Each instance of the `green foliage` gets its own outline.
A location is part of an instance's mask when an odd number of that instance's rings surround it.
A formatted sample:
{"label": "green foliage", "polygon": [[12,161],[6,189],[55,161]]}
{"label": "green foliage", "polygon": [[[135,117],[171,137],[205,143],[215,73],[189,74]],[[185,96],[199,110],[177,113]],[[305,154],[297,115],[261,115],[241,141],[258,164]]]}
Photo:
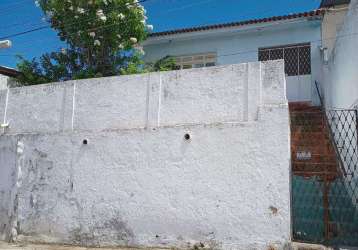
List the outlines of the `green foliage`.
{"label": "green foliage", "polygon": [[176,61],[174,57],[170,56],[167,56],[159,60],[152,65],[152,71],[164,71],[177,70],[178,68],[176,64]]}
{"label": "green foliage", "polygon": [[136,74],[152,72],[165,71],[176,70],[178,69],[175,58],[171,56],[166,56],[153,63],[145,63],[139,59],[141,58],[137,56],[132,58],[134,61],[128,64],[124,67],[121,70],[121,74],[124,75]]}
{"label": "green foliage", "polygon": [[117,75],[123,72],[134,72],[139,63],[138,54],[143,50],[137,45],[146,38],[147,31],[153,28],[151,25],[146,25],[145,9],[135,0],[39,0],[36,3],[44,12],[51,27],[57,31],[61,40],[66,42],[68,48],[57,52],[48,53],[41,56],[38,60],[34,59],[30,61],[21,58],[17,68],[23,73],[19,80],[23,84],[39,84],[49,82]]}
{"label": "green foliage", "polygon": [[141,60],[141,56],[142,57],[140,53],[135,53],[131,56],[131,60],[126,62],[122,66],[120,70],[120,75],[126,75],[137,74],[146,73],[150,71],[145,67],[145,63]]}

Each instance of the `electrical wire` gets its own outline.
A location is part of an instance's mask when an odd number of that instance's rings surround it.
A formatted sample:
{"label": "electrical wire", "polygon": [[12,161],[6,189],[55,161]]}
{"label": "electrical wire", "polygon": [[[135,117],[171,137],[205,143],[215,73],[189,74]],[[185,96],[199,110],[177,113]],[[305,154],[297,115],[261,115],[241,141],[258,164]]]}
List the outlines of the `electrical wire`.
{"label": "electrical wire", "polygon": [[[44,25],[43,27],[39,27],[35,29],[15,34],[1,38],[0,37],[1,40],[9,38],[16,36],[21,36],[21,35],[33,32],[47,28]],[[252,53],[256,53],[257,49],[253,50],[241,51],[239,51],[228,54],[225,54],[219,55],[216,57],[221,57],[232,56],[241,54]],[[358,33],[351,33],[351,34],[332,37],[331,38],[321,39],[313,41],[306,41],[313,43],[322,42],[325,40],[329,40],[336,39],[340,37],[344,37],[349,36],[358,35]],[[110,24],[112,25],[107,25],[99,26],[95,28],[88,29],[87,31],[97,30],[115,25],[116,24]],[[2,56],[15,56],[23,53],[16,53],[18,54],[9,55],[11,54],[2,55],[0,54]],[[289,22],[285,21],[284,23],[287,24],[292,22],[298,23],[297,20],[293,20]],[[138,1],[138,3],[149,1],[150,0],[140,0],[142,1]],[[44,38],[38,41],[40,42],[44,42]],[[307,22],[304,20],[300,22]],[[275,25],[276,21],[275,23],[270,25]],[[28,47],[32,47],[34,46],[30,46]],[[75,33],[70,33],[73,34]]]}
{"label": "electrical wire", "polygon": [[[340,38],[358,36],[358,32],[354,33],[348,33],[343,35],[339,35],[334,37],[330,37],[325,39],[320,39],[307,41],[303,41],[306,43],[310,43],[312,44],[319,43],[325,41],[334,40],[338,38]],[[224,57],[239,55],[244,54],[253,53],[257,53],[258,51],[257,47],[256,49],[242,51],[232,52],[234,53],[223,54],[217,55],[217,58]],[[18,56],[18,54],[11,54],[13,55],[8,54],[4,55],[3,53],[3,56]],[[1,53],[0,56],[2,56]]]}
{"label": "electrical wire", "polygon": [[41,23],[37,21],[35,22],[29,22],[29,20],[21,22],[20,22],[9,24],[8,25],[0,26],[0,30],[8,29],[9,28],[13,28],[21,25],[22,26],[33,25],[37,25],[41,24]]}
{"label": "electrical wire", "polygon": [[[0,14],[4,14],[5,15],[0,15],[1,16],[12,15],[13,13],[14,12],[9,12],[9,10],[13,10],[14,7],[6,8],[4,9],[0,6],[1,9]],[[13,2],[4,6],[12,6],[19,5],[26,2],[30,2],[34,0],[21,0],[23,1]],[[133,3],[135,4],[139,4],[147,1],[149,0],[138,0],[137,3]],[[25,5],[24,5],[20,7],[25,7]]]}
{"label": "electrical wire", "polygon": [[[99,30],[103,28],[109,27],[117,24],[112,24],[110,25],[106,25],[98,26],[94,28],[91,28],[84,31],[92,31]],[[303,20],[299,21],[295,20],[292,20],[288,22],[286,21],[284,21],[285,24],[296,23],[303,23],[307,21]],[[42,37],[39,41],[38,39],[37,42],[41,41],[45,41],[49,39],[48,38],[44,39]],[[68,34],[71,35],[76,34],[76,32],[75,32],[71,33]],[[276,25],[278,23],[276,22],[274,23],[270,24],[272,25]],[[29,45],[28,48],[32,48],[33,46],[34,45]]]}
{"label": "electrical wire", "polygon": [[[0,38],[1,39],[7,39],[38,31],[44,29],[45,27],[36,27],[32,29],[27,31],[17,33],[4,36]],[[163,12],[160,12],[159,15],[183,9],[189,7],[191,7],[195,5],[202,4],[214,1],[215,0],[208,0],[197,3],[185,5],[179,8],[170,9]],[[249,14],[261,14],[268,13],[274,11],[271,9],[263,11],[247,13],[244,15]],[[14,26],[24,25],[26,25],[26,23],[14,23],[13,26],[9,25],[4,27],[9,28],[10,28]],[[78,25],[78,21],[76,21],[65,25],[69,27]],[[137,5],[148,1],[150,0],[140,0],[135,4]],[[95,19],[93,18],[90,18],[82,21],[91,21]],[[51,28],[51,26],[47,24],[47,28]],[[200,26],[205,25],[207,24],[200,24]],[[243,15],[239,16],[243,18]],[[41,24],[42,23],[37,23],[39,24]],[[37,24],[36,23],[32,23],[35,24]],[[2,28],[1,26],[0,29]]]}
{"label": "electrical wire", "polygon": [[[1,37],[0,36],[0,40],[8,39],[11,38],[19,36],[30,33],[38,31],[44,29],[51,28],[51,25],[47,25],[45,26],[37,27],[33,29],[8,35]],[[150,0],[139,0],[135,3],[133,4],[137,5],[148,1]],[[78,25],[78,22],[74,22],[72,23],[71,23],[67,26],[73,26]],[[95,20],[95,18],[90,18],[92,19],[87,19],[84,21],[88,21]]]}
{"label": "electrical wire", "polygon": [[[202,4],[209,2],[215,1],[217,0],[208,0],[201,2],[192,4],[184,5],[178,9],[178,8],[171,9],[161,12],[155,15],[159,15],[168,13],[179,10],[183,9],[197,5]],[[0,30],[2,29],[15,27],[20,25],[33,24],[41,24],[41,22],[35,22],[37,23],[32,22],[32,23],[27,21],[25,22],[15,23],[5,26],[0,26]],[[142,3],[147,1],[149,0],[142,1],[138,3]],[[75,23],[77,22],[72,22]],[[90,21],[89,19],[88,21]]]}
{"label": "electrical wire", "polygon": [[47,26],[44,26],[33,29],[22,32],[17,33],[2,37],[0,37],[0,40],[3,40],[16,37],[19,36],[30,33],[41,30],[49,28],[51,26],[45,25]]}
{"label": "electrical wire", "polygon": [[[108,25],[103,25],[92,28],[90,28],[84,31],[90,32],[89,31],[101,30],[100,29],[113,26],[117,24],[110,24]],[[284,20],[285,24],[307,22],[304,20],[299,21],[295,20],[290,20],[292,21],[285,21]],[[77,33],[78,32],[71,32],[73,33],[68,33],[69,35],[73,35]],[[269,25],[273,26],[271,25],[276,25],[277,22],[274,22]],[[44,40],[48,40],[47,38],[43,38],[39,41]],[[2,38],[0,38],[1,39],[7,39],[4,37]],[[279,20],[278,22],[280,22]]]}
{"label": "electrical wire", "polygon": [[[45,29],[49,27],[47,26],[43,26],[34,29],[18,33],[6,36],[0,38],[0,40],[3,40],[19,36],[36,31],[44,30]],[[99,26],[85,30],[86,31],[94,31],[113,26],[118,24],[108,24],[110,25],[105,25]],[[48,37],[44,39],[42,38],[39,40],[31,40],[31,43],[38,42],[44,42],[51,38]],[[150,0],[141,0],[134,3],[137,5],[141,3],[149,1]],[[16,55],[23,54],[25,53],[18,52],[16,54],[11,55],[13,56],[18,56]],[[30,45],[26,47],[24,48],[33,48],[34,46],[35,45]],[[87,19],[83,21],[88,21],[96,19],[97,18],[90,18],[92,19]],[[78,25],[78,22],[73,22],[72,24],[73,26]],[[71,35],[78,33],[76,32],[73,32],[68,34]],[[10,54],[6,56],[11,56]]]}

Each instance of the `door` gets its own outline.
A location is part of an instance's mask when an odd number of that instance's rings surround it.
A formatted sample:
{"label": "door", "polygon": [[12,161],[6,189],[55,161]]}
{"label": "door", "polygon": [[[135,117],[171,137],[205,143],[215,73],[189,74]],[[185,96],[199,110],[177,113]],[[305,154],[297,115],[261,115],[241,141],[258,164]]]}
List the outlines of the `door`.
{"label": "door", "polygon": [[282,59],[284,60],[285,64],[286,84],[287,96],[289,102],[293,102],[312,101],[312,88],[311,67],[311,45],[308,43],[305,44],[287,45],[275,47],[263,48],[259,48],[259,61],[277,60]]}

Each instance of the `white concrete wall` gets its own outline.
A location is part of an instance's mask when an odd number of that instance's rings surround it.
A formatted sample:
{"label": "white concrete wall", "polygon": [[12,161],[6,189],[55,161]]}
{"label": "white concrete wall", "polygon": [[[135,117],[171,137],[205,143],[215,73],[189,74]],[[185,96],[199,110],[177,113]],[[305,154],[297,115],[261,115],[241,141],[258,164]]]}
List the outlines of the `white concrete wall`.
{"label": "white concrete wall", "polygon": [[258,61],[258,49],[261,48],[307,43],[311,43],[311,56],[312,74],[303,76],[287,77],[288,96],[290,101],[312,101],[318,105],[318,101],[314,83],[315,81],[322,82],[322,64],[320,48],[322,46],[321,35],[321,20],[316,20],[299,19],[297,20],[290,20],[282,23],[278,22],[247,26],[229,30],[217,30],[205,32],[196,35],[192,33],[174,36],[170,36],[164,37],[157,41],[158,38],[150,39],[144,44],[144,49],[146,53],[145,60],[149,62],[153,62],[167,55],[175,56],[188,55],[212,52],[217,54],[217,65],[223,65],[252,62]]}
{"label": "white concrete wall", "polygon": [[1,90],[5,89],[9,87],[13,87],[18,86],[18,82],[17,84],[16,79],[0,74],[0,90]]}
{"label": "white concrete wall", "polygon": [[[14,206],[13,202],[14,198],[13,195],[15,187],[16,175],[16,157],[15,144],[14,140],[17,138],[1,138],[0,141],[0,240],[7,240],[10,231],[12,226],[11,223],[11,218],[13,214]],[[5,110],[4,105],[6,101],[6,91],[1,91],[7,88],[7,77],[0,74],[0,124],[2,124]]]}
{"label": "white concrete wall", "polygon": [[10,137],[1,137],[0,142],[0,240],[9,240],[9,233],[14,225],[12,224],[14,215],[15,215],[17,208],[15,201],[16,185],[17,174],[16,161],[16,138]]}
{"label": "white concrete wall", "polygon": [[0,90],[5,89],[6,89],[8,85],[9,77],[5,76],[1,74],[0,75]]}
{"label": "white concrete wall", "polygon": [[[14,142],[10,148],[16,155],[16,204],[7,233],[18,240],[65,243],[85,245],[116,245],[178,247],[191,247],[201,242],[207,247],[223,249],[266,249],[270,246],[284,247],[290,240],[289,126],[288,111],[282,61],[262,64],[258,63],[122,77],[105,78],[14,89],[10,89],[6,113],[11,125],[0,138],[1,151],[6,145],[8,139]],[[13,163],[6,163],[4,168],[13,169]],[[190,140],[183,139],[186,132],[192,136]],[[84,139],[88,140],[88,145],[83,144]],[[9,158],[5,149],[3,153]]]}
{"label": "white concrete wall", "polygon": [[[8,134],[56,132],[78,130],[92,130],[146,128],[156,126],[167,126],[180,124],[243,121],[252,121],[257,119],[258,108],[263,101],[268,103],[280,100],[285,100],[286,96],[282,93],[280,88],[273,88],[268,92],[262,92],[260,80],[262,76],[260,67],[267,67],[264,72],[270,73],[271,64],[252,63],[208,68],[147,74],[131,76],[102,78],[90,80],[47,85],[34,86],[23,88],[11,88],[0,93],[0,114],[10,126],[6,131]],[[273,74],[277,73],[276,69]]]}
{"label": "white concrete wall", "polygon": [[336,44],[329,62],[328,66],[325,67],[325,90],[326,108],[350,108],[358,104],[358,73],[357,69],[358,59],[358,52],[357,48],[358,40],[358,0],[352,0],[347,14],[344,20],[344,23],[337,36]]}

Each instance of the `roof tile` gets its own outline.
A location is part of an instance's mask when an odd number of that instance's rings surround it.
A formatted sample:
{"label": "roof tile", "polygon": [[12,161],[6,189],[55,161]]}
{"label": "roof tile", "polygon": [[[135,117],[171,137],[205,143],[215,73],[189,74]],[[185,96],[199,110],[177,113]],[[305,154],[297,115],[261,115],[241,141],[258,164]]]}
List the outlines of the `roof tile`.
{"label": "roof tile", "polygon": [[236,27],[243,26],[251,24],[263,23],[275,21],[280,20],[287,20],[299,18],[304,17],[309,17],[320,16],[324,14],[324,10],[320,9],[308,12],[297,13],[286,15],[280,16],[276,16],[265,18],[248,20],[237,22],[218,24],[203,26],[194,27],[179,29],[160,32],[153,33],[148,36],[152,37],[156,37],[172,35],[177,34],[195,32],[199,31],[212,30],[224,28]]}

